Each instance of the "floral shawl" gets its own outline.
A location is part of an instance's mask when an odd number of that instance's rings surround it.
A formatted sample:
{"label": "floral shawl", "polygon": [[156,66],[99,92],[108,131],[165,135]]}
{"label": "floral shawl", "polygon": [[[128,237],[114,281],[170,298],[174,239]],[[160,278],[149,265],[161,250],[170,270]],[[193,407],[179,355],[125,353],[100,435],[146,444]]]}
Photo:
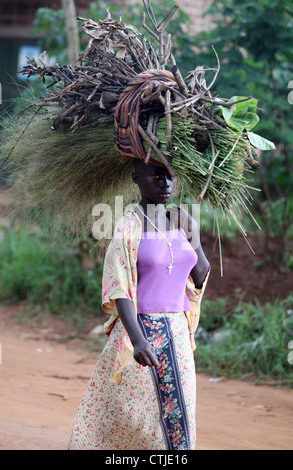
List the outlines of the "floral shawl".
{"label": "floral shawl", "polygon": [[[137,298],[136,294],[137,282],[137,254],[142,232],[142,224],[140,219],[134,210],[130,209],[126,213],[116,224],[113,237],[107,249],[104,262],[103,278],[102,283],[102,310],[111,315],[110,319],[104,324],[104,332],[109,335],[119,315],[116,306],[116,299],[123,298],[130,299],[133,303],[135,309],[137,312]],[[195,349],[194,335],[199,321],[200,309],[201,300],[207,283],[209,272],[201,289],[196,289],[190,275],[187,281],[186,290],[190,304],[190,310],[184,312],[187,319],[192,350]],[[126,330],[124,329],[120,341],[116,358],[112,372],[109,379],[116,384],[121,384],[122,380],[122,375],[126,368],[134,361],[133,354],[133,348]]]}

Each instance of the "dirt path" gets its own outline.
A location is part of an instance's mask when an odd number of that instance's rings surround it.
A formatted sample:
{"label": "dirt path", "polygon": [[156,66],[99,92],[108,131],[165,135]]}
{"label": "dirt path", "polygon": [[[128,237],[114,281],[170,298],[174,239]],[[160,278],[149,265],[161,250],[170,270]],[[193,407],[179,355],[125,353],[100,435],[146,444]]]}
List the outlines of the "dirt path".
{"label": "dirt path", "polygon": [[[0,306],[0,340],[2,347],[2,363],[0,367],[0,450],[58,450],[66,449],[75,413],[92,370],[95,363],[95,355],[75,339],[64,343],[57,341],[56,333],[48,323],[36,328],[27,325],[21,326],[15,322],[13,309]],[[234,380],[213,381],[209,376],[198,374],[197,381],[197,416],[198,450],[293,450],[293,390],[289,391],[267,386],[256,386],[250,383]]]}

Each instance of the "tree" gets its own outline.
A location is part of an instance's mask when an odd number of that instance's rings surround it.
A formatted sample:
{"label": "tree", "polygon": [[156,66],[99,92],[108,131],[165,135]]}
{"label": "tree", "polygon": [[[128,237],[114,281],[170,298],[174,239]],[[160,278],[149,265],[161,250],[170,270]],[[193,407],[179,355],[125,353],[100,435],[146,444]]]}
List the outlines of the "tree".
{"label": "tree", "polygon": [[265,232],[264,250],[268,250],[268,241],[271,234],[279,240],[279,249],[275,259],[279,263],[285,263],[291,267],[293,266],[293,256],[289,249],[293,236],[293,137],[292,133],[293,121],[292,104],[288,98],[288,85],[293,78],[293,0],[262,0],[254,3],[249,0],[216,0],[206,12],[214,16],[215,28],[199,35],[196,41],[198,52],[196,61],[212,66],[214,62],[214,55],[211,50],[211,44],[215,47],[221,61],[221,70],[217,80],[217,92],[228,97],[235,94],[252,95],[259,100],[260,122],[255,130],[276,144],[276,151],[263,153],[261,168],[255,173],[254,186],[260,187],[262,191],[260,196],[254,195],[256,213],[262,222]]}
{"label": "tree", "polygon": [[79,52],[79,36],[77,22],[75,5],[74,0],[62,0],[62,7],[64,12],[66,33],[67,41],[68,59],[70,64],[75,64],[77,60]]}

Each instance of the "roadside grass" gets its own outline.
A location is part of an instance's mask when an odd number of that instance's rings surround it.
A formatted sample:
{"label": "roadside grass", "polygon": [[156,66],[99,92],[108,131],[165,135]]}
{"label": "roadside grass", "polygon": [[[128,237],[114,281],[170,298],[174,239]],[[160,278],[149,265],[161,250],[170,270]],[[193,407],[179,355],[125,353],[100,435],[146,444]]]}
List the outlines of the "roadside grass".
{"label": "roadside grass", "polygon": [[289,359],[291,346],[293,338],[293,292],[289,297],[283,300],[277,299],[272,303],[261,304],[240,302],[232,312],[224,314],[225,306],[225,298],[214,301],[205,300],[202,305],[200,325],[196,334],[196,340],[197,348],[195,352],[196,370],[207,372],[217,377],[226,376],[224,377],[252,378],[256,381],[270,381],[293,388],[293,361]]}
{"label": "roadside grass", "polygon": [[101,283],[101,264],[91,269],[84,269],[81,265],[81,254],[77,246],[63,246],[53,241],[41,232],[35,232],[22,228],[2,227],[0,245],[0,301],[10,303],[14,303],[26,300],[30,307],[42,306],[43,311],[65,316],[94,315],[100,313]]}

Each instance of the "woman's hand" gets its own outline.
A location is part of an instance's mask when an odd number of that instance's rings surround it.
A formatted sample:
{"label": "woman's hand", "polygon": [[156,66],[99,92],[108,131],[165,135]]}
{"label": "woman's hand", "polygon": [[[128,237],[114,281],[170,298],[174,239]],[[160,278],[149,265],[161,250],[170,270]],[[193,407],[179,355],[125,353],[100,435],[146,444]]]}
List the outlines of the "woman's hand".
{"label": "woman's hand", "polygon": [[150,343],[145,338],[138,323],[137,319],[137,315],[134,308],[133,302],[129,299],[120,298],[122,299],[116,299],[117,309],[121,320],[128,334],[134,349],[133,355],[135,360],[140,364],[144,366],[157,367],[159,366],[159,362],[157,358],[154,350]]}
{"label": "woman's hand", "polygon": [[159,362],[156,356],[156,354],[153,348],[149,342],[143,337],[135,341],[133,345],[134,349],[133,355],[135,360],[140,364],[143,366],[155,367],[159,367]]}

